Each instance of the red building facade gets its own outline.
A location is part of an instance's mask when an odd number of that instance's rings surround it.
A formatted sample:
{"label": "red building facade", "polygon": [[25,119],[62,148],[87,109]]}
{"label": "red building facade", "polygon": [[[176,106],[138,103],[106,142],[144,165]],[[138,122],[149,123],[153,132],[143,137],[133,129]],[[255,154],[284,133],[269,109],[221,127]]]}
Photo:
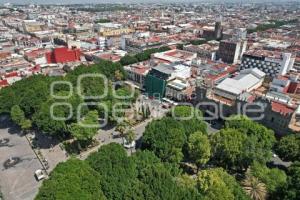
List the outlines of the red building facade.
{"label": "red building facade", "polygon": [[46,53],[46,58],[48,63],[64,63],[71,62],[80,61],[80,56],[81,54],[80,49],[69,49],[66,47],[60,47],[62,48],[57,48],[55,49],[51,52]]}

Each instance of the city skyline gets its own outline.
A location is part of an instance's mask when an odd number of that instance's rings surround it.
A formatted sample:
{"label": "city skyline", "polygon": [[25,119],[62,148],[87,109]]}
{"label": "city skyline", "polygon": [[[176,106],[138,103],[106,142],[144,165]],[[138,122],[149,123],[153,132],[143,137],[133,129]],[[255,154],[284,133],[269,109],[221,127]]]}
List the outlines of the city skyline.
{"label": "city skyline", "polygon": [[42,0],[9,0],[11,1],[0,0],[0,4],[10,3],[15,4],[19,4],[23,5],[30,4],[59,4],[57,5],[64,4],[83,4],[87,3],[94,4],[116,4],[120,3],[120,4],[151,3],[196,3],[194,4],[201,3],[209,3],[207,4],[214,3],[243,3],[243,4],[250,3],[279,3],[296,2],[300,2],[300,0],[227,0],[223,1],[219,0],[208,1],[202,0],[198,1],[192,0],[144,0],[117,0],[113,2],[108,2],[100,0],[82,0],[84,1],[76,0],[64,0],[63,2],[58,0],[51,0],[46,2]]}

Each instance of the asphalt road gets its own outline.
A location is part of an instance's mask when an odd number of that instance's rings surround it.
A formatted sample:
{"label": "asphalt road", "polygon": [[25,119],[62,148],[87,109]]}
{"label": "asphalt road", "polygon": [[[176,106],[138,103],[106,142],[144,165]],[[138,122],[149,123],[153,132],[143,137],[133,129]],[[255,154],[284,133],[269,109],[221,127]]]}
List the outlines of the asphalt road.
{"label": "asphalt road", "polygon": [[[0,162],[1,166],[0,175],[0,187],[3,194],[5,200],[33,200],[38,191],[38,187],[42,184],[36,180],[34,176],[34,172],[38,169],[41,169],[42,167],[24,136],[20,136],[19,132],[14,126],[5,116],[0,116],[0,140],[4,139],[8,139],[10,141],[6,144],[0,146]],[[10,168],[6,169],[3,165],[6,160],[13,157],[18,157],[22,160],[14,166]]]}

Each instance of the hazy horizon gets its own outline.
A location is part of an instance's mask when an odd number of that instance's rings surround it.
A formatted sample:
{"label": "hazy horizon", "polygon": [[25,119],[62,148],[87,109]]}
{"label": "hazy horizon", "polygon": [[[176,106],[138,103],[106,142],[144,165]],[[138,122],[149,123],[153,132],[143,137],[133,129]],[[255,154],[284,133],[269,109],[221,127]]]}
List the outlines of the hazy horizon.
{"label": "hazy horizon", "polygon": [[17,4],[87,4],[85,3],[92,4],[98,4],[96,3],[103,4],[108,4],[123,3],[127,4],[138,3],[181,3],[179,2],[186,3],[206,3],[204,2],[211,3],[266,3],[270,3],[274,2],[275,3],[296,2],[300,2],[300,0],[221,0],[208,0],[210,1],[204,0],[197,1],[193,0],[117,0],[113,2],[109,2],[101,0],[49,0],[48,1],[40,0],[0,0],[0,4],[8,3]]}

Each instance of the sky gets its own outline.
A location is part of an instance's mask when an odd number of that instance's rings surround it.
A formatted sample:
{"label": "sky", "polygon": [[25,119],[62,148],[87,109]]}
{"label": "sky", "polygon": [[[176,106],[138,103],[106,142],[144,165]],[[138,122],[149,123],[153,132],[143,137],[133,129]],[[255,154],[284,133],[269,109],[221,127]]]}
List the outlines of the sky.
{"label": "sky", "polygon": [[[0,0],[0,4],[8,3],[23,4],[32,4],[30,3],[39,4],[62,4],[91,3],[141,3],[154,2],[158,3],[173,2],[213,2],[210,0],[108,0],[60,0]],[[266,1],[281,2],[293,1],[300,2],[300,0],[224,0],[213,0],[216,2],[223,2],[221,3],[228,2],[241,2],[241,1],[246,3],[251,2],[262,2]]]}

